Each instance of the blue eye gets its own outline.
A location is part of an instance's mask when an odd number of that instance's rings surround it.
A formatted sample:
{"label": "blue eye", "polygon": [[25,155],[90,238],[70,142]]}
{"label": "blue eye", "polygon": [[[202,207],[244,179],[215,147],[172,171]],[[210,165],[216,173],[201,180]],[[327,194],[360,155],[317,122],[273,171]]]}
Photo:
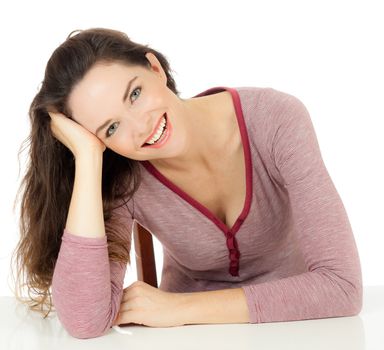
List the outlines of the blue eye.
{"label": "blue eye", "polygon": [[[120,123],[116,122],[112,124],[111,125],[107,130],[106,133],[106,138],[107,138],[113,135],[117,129],[117,128],[119,124]],[[141,87],[139,86],[133,90],[130,96],[132,102],[135,101],[139,96],[141,92]],[[132,98],[134,98],[133,101],[132,100]]]}
{"label": "blue eye", "polygon": [[[132,101],[132,97],[136,97],[133,99],[136,100],[139,96],[141,91],[141,87],[140,86],[136,88],[132,91],[132,92],[130,96],[131,97],[131,101]],[[139,93],[137,94],[134,93],[136,92],[139,91]]]}
{"label": "blue eye", "polygon": [[111,125],[107,130],[106,132],[106,136],[107,138],[113,135],[117,128],[119,124],[120,123],[116,122],[112,124]]}

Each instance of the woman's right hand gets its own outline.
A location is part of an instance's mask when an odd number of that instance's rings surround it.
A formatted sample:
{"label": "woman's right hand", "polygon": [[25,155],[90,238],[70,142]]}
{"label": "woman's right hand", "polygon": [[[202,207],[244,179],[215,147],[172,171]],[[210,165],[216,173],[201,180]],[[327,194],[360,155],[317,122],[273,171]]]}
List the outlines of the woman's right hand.
{"label": "woman's right hand", "polygon": [[55,138],[65,145],[73,154],[75,158],[82,152],[93,151],[98,150],[102,153],[106,148],[105,144],[98,138],[93,134],[85,128],[73,120],[67,117],[63,114],[54,112],[48,112],[51,118],[51,130]]}

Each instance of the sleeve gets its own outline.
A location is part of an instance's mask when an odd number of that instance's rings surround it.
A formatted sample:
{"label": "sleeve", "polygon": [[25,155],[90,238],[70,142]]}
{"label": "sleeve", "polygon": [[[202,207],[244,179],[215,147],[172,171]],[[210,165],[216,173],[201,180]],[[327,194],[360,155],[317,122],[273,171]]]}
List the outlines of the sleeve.
{"label": "sleeve", "polygon": [[[59,319],[68,333],[77,338],[91,338],[101,336],[109,330],[119,310],[123,291],[123,286],[126,269],[126,263],[109,260],[107,237],[112,231],[121,242],[125,240],[129,245],[128,250],[130,250],[133,219],[125,205],[113,210],[112,215],[113,220],[105,223],[106,236],[99,238],[93,238],[77,236],[64,229],[61,245],[54,271],[52,282],[52,293],[53,303]],[[108,222],[113,222],[113,226]]]}
{"label": "sleeve", "polygon": [[357,315],[362,309],[362,280],[360,263],[357,249],[345,208],[323,162],[314,128],[307,110],[303,103],[294,96],[272,89],[271,95],[267,98],[269,115],[275,131],[271,133],[272,137],[271,155],[283,186],[287,189],[294,226],[295,241],[304,258],[306,269],[304,273],[285,278],[242,287],[246,296],[251,323],[259,323],[279,321],[288,321]]}

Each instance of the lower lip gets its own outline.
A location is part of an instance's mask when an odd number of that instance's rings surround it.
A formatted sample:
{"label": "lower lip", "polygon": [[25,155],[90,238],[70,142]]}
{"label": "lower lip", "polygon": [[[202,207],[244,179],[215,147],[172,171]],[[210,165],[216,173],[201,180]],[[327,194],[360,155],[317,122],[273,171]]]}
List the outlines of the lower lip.
{"label": "lower lip", "polygon": [[163,146],[168,140],[172,131],[172,127],[169,119],[168,116],[166,116],[167,120],[166,124],[166,128],[160,139],[159,138],[158,142],[152,145],[146,145],[142,147],[149,148],[159,148]]}

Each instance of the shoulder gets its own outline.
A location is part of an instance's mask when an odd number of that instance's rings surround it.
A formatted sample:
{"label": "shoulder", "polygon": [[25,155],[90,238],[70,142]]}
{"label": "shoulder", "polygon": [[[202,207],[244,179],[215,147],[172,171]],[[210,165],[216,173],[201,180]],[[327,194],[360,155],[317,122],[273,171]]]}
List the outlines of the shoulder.
{"label": "shoulder", "polygon": [[275,165],[275,156],[276,150],[280,145],[282,149],[291,149],[295,138],[304,137],[312,128],[311,120],[309,116],[309,113],[301,100],[293,94],[270,87],[236,87],[240,100],[243,114],[251,146],[251,150],[257,150],[257,156],[262,156],[266,165],[270,164],[272,173]]}
{"label": "shoulder", "polygon": [[304,123],[310,119],[308,111],[302,100],[290,93],[269,87],[237,87],[233,88],[238,92],[240,103],[244,116],[249,128],[256,128],[255,132],[262,130],[263,134],[267,133],[274,134],[283,124],[290,123]]}
{"label": "shoulder", "polygon": [[240,97],[243,104],[255,104],[256,102],[260,104],[271,108],[274,107],[284,106],[294,104],[302,104],[299,98],[292,94],[287,92],[270,87],[234,87],[233,90],[236,90]]}

